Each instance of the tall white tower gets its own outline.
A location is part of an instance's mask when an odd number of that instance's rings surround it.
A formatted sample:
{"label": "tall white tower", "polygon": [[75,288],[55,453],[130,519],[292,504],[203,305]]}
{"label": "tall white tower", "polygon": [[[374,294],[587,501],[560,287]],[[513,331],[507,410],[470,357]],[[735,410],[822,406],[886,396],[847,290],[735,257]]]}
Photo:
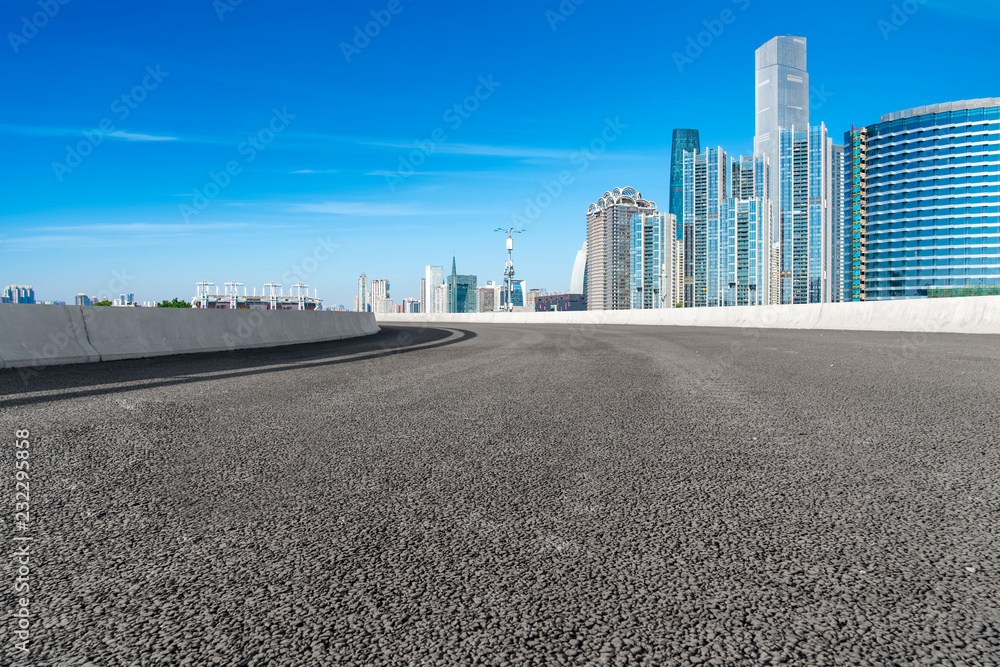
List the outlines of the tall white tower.
{"label": "tall white tower", "polygon": [[780,197],[783,174],[780,162],[780,130],[808,131],[810,115],[809,108],[809,75],[807,71],[807,40],[803,37],[785,35],[775,37],[756,50],[755,95],[756,104],[754,150],[754,155],[767,157],[771,173],[769,195],[772,208],[772,235],[777,238],[778,212],[782,210]]}

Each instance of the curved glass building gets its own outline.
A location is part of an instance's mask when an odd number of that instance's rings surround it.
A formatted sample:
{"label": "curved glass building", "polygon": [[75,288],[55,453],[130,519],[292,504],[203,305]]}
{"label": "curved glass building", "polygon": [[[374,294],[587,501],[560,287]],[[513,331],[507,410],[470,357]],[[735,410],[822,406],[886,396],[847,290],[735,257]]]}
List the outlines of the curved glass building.
{"label": "curved glass building", "polygon": [[850,221],[850,292],[852,300],[880,300],[965,294],[1000,285],[1000,97],[925,106],[883,116],[880,122],[845,134],[845,205]]}

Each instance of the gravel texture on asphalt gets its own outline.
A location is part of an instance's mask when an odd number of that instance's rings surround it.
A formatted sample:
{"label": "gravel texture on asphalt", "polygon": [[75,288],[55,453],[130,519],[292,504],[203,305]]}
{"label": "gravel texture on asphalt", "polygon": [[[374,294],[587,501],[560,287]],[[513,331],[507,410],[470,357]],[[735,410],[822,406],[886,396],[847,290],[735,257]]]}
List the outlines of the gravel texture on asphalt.
{"label": "gravel texture on asphalt", "polygon": [[[441,325],[392,327],[371,338],[288,348],[0,372],[0,420],[8,555],[16,535],[31,535],[30,654],[14,650],[13,621],[0,628],[0,663],[46,665],[691,665],[695,664],[992,665],[1000,662],[1000,337],[926,334],[576,326]],[[31,519],[26,534],[13,526],[14,430],[30,429]],[[18,562],[5,555],[2,587],[12,586]]]}

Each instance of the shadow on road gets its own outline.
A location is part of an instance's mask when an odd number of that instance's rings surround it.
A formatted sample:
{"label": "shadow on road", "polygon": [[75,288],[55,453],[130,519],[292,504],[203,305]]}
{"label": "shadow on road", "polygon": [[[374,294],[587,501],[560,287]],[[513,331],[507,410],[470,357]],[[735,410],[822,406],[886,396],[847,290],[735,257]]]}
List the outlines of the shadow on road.
{"label": "shadow on road", "polygon": [[[372,336],[338,341],[256,349],[61,366],[0,370],[0,396],[15,396],[0,401],[1,408],[176,385],[356,362],[454,345],[477,337],[474,332],[460,329],[410,326],[383,326],[381,332]],[[59,393],[36,395],[26,394],[47,391]]]}

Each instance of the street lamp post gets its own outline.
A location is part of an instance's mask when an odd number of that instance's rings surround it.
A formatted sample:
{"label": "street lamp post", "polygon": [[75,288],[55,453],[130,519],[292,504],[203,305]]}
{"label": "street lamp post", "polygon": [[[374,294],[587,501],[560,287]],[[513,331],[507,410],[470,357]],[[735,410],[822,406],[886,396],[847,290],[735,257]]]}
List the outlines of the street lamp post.
{"label": "street lamp post", "polygon": [[513,241],[513,234],[522,233],[527,230],[522,229],[518,230],[513,228],[508,229],[496,228],[495,232],[507,233],[507,244],[508,258],[506,263],[504,275],[507,288],[507,301],[506,308],[508,312],[512,312],[513,308],[513,294],[512,289],[513,277],[515,273],[512,259]]}

